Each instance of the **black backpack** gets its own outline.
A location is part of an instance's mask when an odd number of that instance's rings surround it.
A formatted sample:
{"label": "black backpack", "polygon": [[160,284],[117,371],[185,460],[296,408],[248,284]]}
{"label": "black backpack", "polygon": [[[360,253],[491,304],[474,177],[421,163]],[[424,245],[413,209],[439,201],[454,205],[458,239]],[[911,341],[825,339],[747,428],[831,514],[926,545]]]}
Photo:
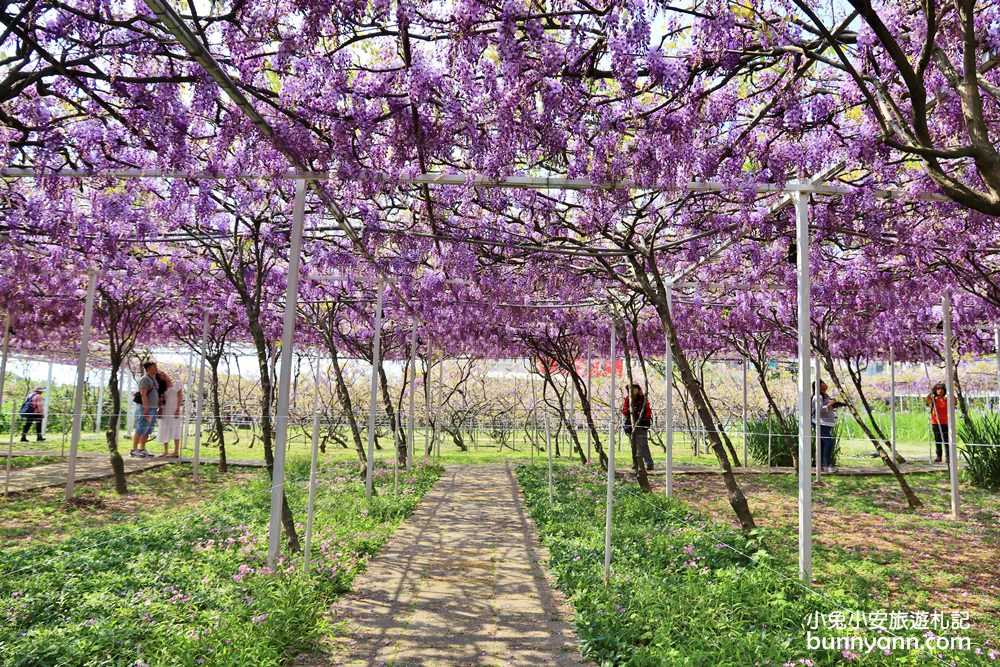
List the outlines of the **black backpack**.
{"label": "black backpack", "polygon": [[35,414],[35,410],[33,400],[35,394],[33,392],[25,399],[18,413],[22,416],[30,415],[31,414]]}
{"label": "black backpack", "polygon": [[[166,390],[166,382],[157,377],[156,376],[155,381],[157,384],[157,391],[161,396]],[[133,396],[133,400],[137,405],[142,405],[142,399],[140,391],[136,391]],[[146,377],[145,373],[142,377]]]}
{"label": "black backpack", "polygon": [[[141,391],[137,390],[133,396],[133,402],[141,406],[142,404],[142,398]],[[145,372],[139,381],[141,382],[142,378],[146,376]]]}

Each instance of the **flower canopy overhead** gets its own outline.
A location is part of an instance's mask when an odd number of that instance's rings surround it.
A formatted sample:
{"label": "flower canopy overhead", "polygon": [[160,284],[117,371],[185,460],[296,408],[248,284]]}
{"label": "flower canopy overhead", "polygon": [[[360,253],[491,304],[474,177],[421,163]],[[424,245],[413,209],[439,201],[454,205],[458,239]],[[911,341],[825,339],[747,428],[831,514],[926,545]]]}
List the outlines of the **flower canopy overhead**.
{"label": "flower canopy overhead", "polygon": [[[422,335],[458,355],[521,356],[520,330],[560,327],[604,349],[613,313],[638,298],[650,349],[662,349],[665,325],[654,309],[675,277],[675,326],[685,349],[699,354],[764,334],[775,355],[792,349],[795,318],[792,209],[781,187],[799,181],[839,186],[812,198],[813,326],[837,355],[920,356],[939,347],[940,295],[954,291],[962,342],[971,352],[989,350],[992,336],[964,323],[993,322],[1000,299],[993,277],[1000,195],[1000,161],[996,151],[1000,10],[992,3],[921,3],[699,2],[686,5],[641,1],[270,2],[50,1],[11,3],[4,11],[3,156],[9,175],[22,168],[37,177],[3,180],[2,305],[16,323],[16,345],[66,347],[79,336],[80,298],[87,266],[96,268],[108,299],[141,283],[167,296],[157,306],[174,325],[136,332],[146,342],[168,343],[209,313],[247,333],[246,304],[270,341],[279,337],[294,189],[289,173],[316,172],[306,199],[302,300],[370,332],[376,275],[389,280],[386,327],[403,340],[416,320]],[[513,178],[583,179],[599,187],[586,189],[485,187],[476,183]],[[175,178],[123,178],[136,170],[170,173]],[[298,327],[303,344],[317,344],[315,327]],[[445,185],[421,175],[454,174]],[[68,170],[86,177],[48,177]]]}

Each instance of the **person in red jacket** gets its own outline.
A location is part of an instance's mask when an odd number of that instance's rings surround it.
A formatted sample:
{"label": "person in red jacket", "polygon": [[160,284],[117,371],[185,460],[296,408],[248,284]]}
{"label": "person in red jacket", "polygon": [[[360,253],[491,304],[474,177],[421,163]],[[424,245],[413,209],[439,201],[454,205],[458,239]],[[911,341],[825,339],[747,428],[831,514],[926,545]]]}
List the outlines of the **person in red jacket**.
{"label": "person in red jacket", "polygon": [[648,431],[651,425],[652,412],[650,404],[640,385],[632,384],[630,390],[630,395],[626,397],[620,411],[624,417],[624,431],[631,436],[634,430],[635,436],[633,441],[637,456],[641,456],[644,461],[646,470],[652,470],[654,466],[648,443]]}
{"label": "person in red jacket", "polygon": [[948,416],[948,401],[945,383],[939,383],[934,385],[930,394],[925,397],[925,403],[929,406],[931,415],[930,420],[934,436],[936,451],[936,462],[941,462],[943,448],[947,453],[949,423]]}

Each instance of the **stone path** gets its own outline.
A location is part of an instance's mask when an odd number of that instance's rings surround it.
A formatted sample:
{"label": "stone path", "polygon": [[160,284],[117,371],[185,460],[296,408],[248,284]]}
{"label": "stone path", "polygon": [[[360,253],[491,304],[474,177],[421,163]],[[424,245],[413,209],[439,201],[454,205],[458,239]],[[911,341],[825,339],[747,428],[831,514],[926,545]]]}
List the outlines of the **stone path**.
{"label": "stone path", "polygon": [[336,630],[329,656],[299,664],[324,665],[420,667],[443,666],[530,665],[583,666],[569,618],[571,611],[562,596],[550,585],[544,565],[548,553],[539,545],[511,468],[496,466],[447,466],[445,474],[353,585],[356,592],[340,600],[331,611],[331,620],[347,622]]}
{"label": "stone path", "polygon": [[[66,486],[67,466],[65,462],[61,462],[11,471],[8,493],[15,493],[53,486]],[[76,482],[112,477],[113,473],[106,453],[86,451],[77,453]],[[123,456],[126,474],[137,472],[169,464],[183,463],[189,464],[194,461],[191,457],[141,459],[128,456],[127,450]],[[59,452],[40,450],[13,450],[12,457],[42,457],[59,456]],[[229,459],[227,465],[237,467],[265,467],[264,461]],[[4,465],[6,450],[0,456],[0,493],[5,486],[6,472]],[[204,458],[199,460],[201,465],[218,465],[218,458]]]}
{"label": "stone path", "polygon": [[[11,453],[11,457],[50,457],[54,456],[58,457],[66,455],[56,450],[22,450],[14,449]],[[78,453],[78,457],[96,457],[107,456],[102,452],[96,452],[84,451]],[[5,448],[2,451],[2,457],[5,458],[7,453]]]}
{"label": "stone path", "polygon": [[[6,484],[6,476],[2,458],[0,458],[0,491],[6,486],[10,494],[50,486],[65,486],[67,477],[67,464],[63,462],[11,471],[9,484]],[[77,457],[75,473],[77,483],[114,476],[107,456],[88,455]],[[145,459],[133,458],[126,455],[123,460],[126,474],[132,473],[168,464],[171,459]]]}

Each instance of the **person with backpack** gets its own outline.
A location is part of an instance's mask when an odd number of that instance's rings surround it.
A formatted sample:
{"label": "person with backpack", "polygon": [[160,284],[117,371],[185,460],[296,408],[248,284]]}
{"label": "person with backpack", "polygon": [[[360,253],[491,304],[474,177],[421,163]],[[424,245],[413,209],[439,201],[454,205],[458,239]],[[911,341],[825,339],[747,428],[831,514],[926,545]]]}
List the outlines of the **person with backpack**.
{"label": "person with backpack", "polygon": [[148,361],[143,364],[144,374],[138,383],[138,390],[133,397],[133,401],[137,404],[135,415],[135,429],[133,439],[133,447],[130,453],[131,456],[141,458],[150,458],[156,456],[146,451],[146,443],[148,439],[154,432],[160,408],[160,396],[156,362]]}
{"label": "person with backpack", "polygon": [[636,459],[635,466],[640,455],[644,461],[646,470],[653,470],[654,464],[648,444],[648,431],[651,425],[652,412],[650,404],[640,385],[632,384],[630,390],[629,396],[626,397],[620,412],[624,417],[624,427],[625,433],[631,436],[634,429],[635,435],[633,439]]}
{"label": "person with backpack", "polygon": [[43,395],[44,387],[40,386],[36,386],[31,394],[25,398],[19,413],[23,421],[23,425],[21,442],[28,442],[27,435],[33,424],[36,431],[36,440],[39,442],[45,442],[42,432],[42,427],[45,411],[45,403]]}

